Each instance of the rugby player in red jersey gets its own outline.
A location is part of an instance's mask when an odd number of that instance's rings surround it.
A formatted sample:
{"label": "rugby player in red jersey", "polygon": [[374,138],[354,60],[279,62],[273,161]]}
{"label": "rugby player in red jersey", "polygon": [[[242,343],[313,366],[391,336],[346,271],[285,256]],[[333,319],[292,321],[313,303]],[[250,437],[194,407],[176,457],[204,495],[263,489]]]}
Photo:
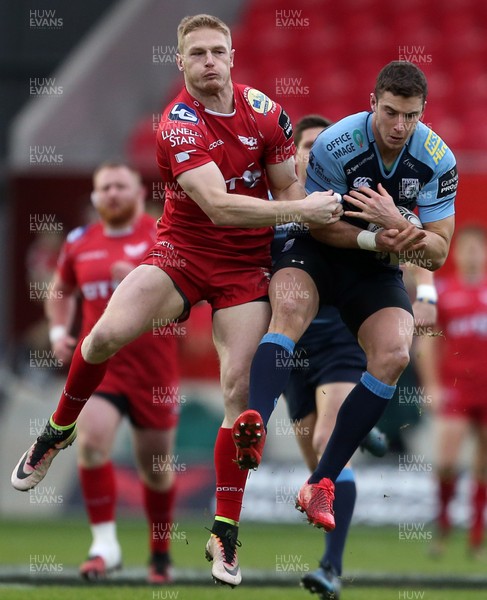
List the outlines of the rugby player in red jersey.
{"label": "rugby player in red jersey", "polygon": [[416,365],[424,388],[425,398],[431,401],[438,436],[436,446],[436,471],[438,482],[437,494],[439,510],[438,519],[438,535],[433,552],[441,553],[451,528],[450,504],[455,494],[461,449],[467,437],[471,434],[475,442],[475,457],[472,468],[471,519],[468,546],[473,557],[481,552],[484,536],[484,514],[487,492],[487,402],[482,392],[487,381],[485,358],[487,351],[487,229],[478,225],[466,225],[459,229],[454,239],[453,256],[456,268],[454,273],[438,281],[438,329],[443,335],[423,337],[418,340]]}
{"label": "rugby player in red jersey", "polygon": [[[80,566],[80,575],[89,580],[100,579],[121,566],[121,548],[117,538],[115,518],[116,498],[115,472],[111,457],[115,436],[125,414],[133,426],[134,447],[143,489],[144,505],[149,527],[150,545],[150,567],[148,580],[152,583],[166,583],[169,579],[169,536],[156,534],[170,531],[175,494],[174,470],[171,466],[178,414],[178,351],[177,340],[168,326],[164,335],[158,336],[146,333],[126,346],[110,360],[105,376],[82,411],[77,422],[79,475],[93,538],[87,561]],[[70,332],[77,305],[77,295],[81,293],[82,305],[81,338],[87,334],[102,314],[110,297],[121,280],[132,271],[153,245],[156,235],[156,221],[144,212],[144,191],[139,174],[123,163],[107,162],[96,169],[93,176],[93,203],[100,219],[97,223],[75,229],[69,234],[61,252],[53,282],[53,293],[49,295],[45,306],[49,321],[52,350],[59,360],[69,364],[76,342]]]}
{"label": "rugby player in red jersey", "polygon": [[[65,388],[57,408],[43,434],[21,458],[12,475],[12,483],[16,489],[27,490],[35,486],[45,475],[54,456],[74,439],[76,420],[82,407],[103,378],[109,358],[122,347],[153,327],[153,322],[169,322],[186,318],[192,305],[205,298],[214,310],[213,334],[220,360],[225,416],[215,444],[216,494],[216,515],[206,553],[216,581],[234,586],[242,581],[236,552],[238,524],[247,473],[237,467],[230,426],[247,405],[250,363],[271,318],[267,294],[270,271],[270,244],[275,224],[293,221],[322,225],[336,223],[343,211],[331,190],[307,196],[295,173],[292,127],[287,114],[277,103],[253,88],[233,83],[230,74],[234,58],[229,28],[218,18],[206,14],[183,18],[179,26],[177,65],[184,76],[185,86],[163,113],[157,136],[157,159],[166,190],[165,210],[158,227],[158,241],[143,262],[126,277],[117,288],[100,320],[76,348]],[[269,190],[278,202],[268,202]]]}

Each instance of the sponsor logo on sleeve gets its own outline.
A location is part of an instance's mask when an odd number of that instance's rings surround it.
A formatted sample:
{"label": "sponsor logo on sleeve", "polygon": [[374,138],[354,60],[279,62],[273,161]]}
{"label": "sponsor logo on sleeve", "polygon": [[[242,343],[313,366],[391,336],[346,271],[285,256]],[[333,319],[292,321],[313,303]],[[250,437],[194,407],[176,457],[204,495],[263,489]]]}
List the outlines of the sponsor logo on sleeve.
{"label": "sponsor logo on sleeve", "polygon": [[253,88],[247,88],[244,93],[247,101],[255,112],[265,115],[274,108],[274,102],[264,94],[258,90]]}
{"label": "sponsor logo on sleeve", "polygon": [[438,178],[438,191],[437,198],[439,199],[447,197],[456,193],[458,184],[458,175],[456,166],[455,166],[444,174]]}
{"label": "sponsor logo on sleeve", "polygon": [[195,152],[195,150],[190,150],[186,151],[180,152],[175,155],[176,162],[179,163],[185,162],[191,158],[190,155],[191,152]]}
{"label": "sponsor logo on sleeve", "polygon": [[174,105],[169,114],[169,119],[175,121],[181,121],[196,124],[200,121],[195,110],[183,103],[178,103]]}
{"label": "sponsor logo on sleeve", "polygon": [[293,133],[291,121],[284,109],[281,109],[278,122],[279,126],[283,129],[284,135],[286,139],[290,139]]}
{"label": "sponsor logo on sleeve", "polygon": [[440,162],[443,157],[448,149],[448,147],[438,135],[431,130],[430,130],[424,144],[424,147],[433,160],[436,165]]}

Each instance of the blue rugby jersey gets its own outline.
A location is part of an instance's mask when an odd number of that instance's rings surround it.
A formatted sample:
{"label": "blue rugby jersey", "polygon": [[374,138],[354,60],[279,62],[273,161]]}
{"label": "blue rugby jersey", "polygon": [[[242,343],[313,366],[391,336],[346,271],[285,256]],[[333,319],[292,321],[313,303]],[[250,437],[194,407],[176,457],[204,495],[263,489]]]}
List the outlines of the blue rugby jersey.
{"label": "blue rugby jersey", "polygon": [[[307,171],[306,189],[308,193],[330,189],[343,195],[364,185],[376,190],[378,183],[382,184],[397,204],[412,210],[417,206],[420,219],[425,224],[446,218],[454,214],[454,202],[458,181],[455,157],[443,140],[427,126],[420,121],[389,172],[385,170],[372,131],[372,112],[361,112],[344,118],[323,131],[317,138],[311,149]],[[367,228],[368,223],[360,219],[343,218],[362,228]],[[347,210],[356,210],[353,206],[345,204]]]}

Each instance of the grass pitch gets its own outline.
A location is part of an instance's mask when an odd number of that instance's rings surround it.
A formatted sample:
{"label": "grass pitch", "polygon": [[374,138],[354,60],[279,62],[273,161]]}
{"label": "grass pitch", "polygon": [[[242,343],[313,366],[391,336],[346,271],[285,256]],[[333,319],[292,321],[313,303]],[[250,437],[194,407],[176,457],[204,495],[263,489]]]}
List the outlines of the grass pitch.
{"label": "grass pitch", "polygon": [[[30,598],[37,600],[159,600],[165,599],[184,600],[265,600],[320,600],[316,595],[311,595],[304,590],[298,589],[268,588],[262,589],[242,588],[231,590],[227,588],[187,587],[181,586],[156,590],[147,588],[125,588],[121,587],[105,588],[92,588],[88,589],[56,586],[57,587],[8,589],[0,587],[0,597],[4,600],[26,600]],[[485,591],[461,590],[429,590],[414,589],[404,590],[376,588],[367,588],[353,589],[347,588],[342,591],[341,600],[401,600],[405,599],[434,600],[485,600]]]}
{"label": "grass pitch", "polygon": [[[146,525],[144,521],[120,519],[118,527],[126,571],[138,569],[142,575],[128,585],[115,582],[96,586],[79,583],[75,574],[67,586],[62,576],[76,568],[85,557],[90,541],[89,528],[84,520],[61,519],[56,521],[0,521],[0,599],[5,600],[22,600],[32,597],[36,600],[106,600],[160,600],[165,599],[184,600],[229,599],[236,600],[287,600],[317,598],[299,587],[299,578],[303,573],[316,567],[322,552],[324,535],[320,532],[304,524],[278,526],[274,525],[242,524],[240,537],[243,544],[239,551],[244,580],[242,586],[232,589],[213,585],[208,564],[204,558],[204,547],[209,534],[203,527],[211,522],[177,522],[172,543],[172,557],[177,571],[184,573],[190,570],[199,574],[189,586],[181,577],[171,586],[157,587],[142,584],[148,555]],[[458,600],[483,599],[487,598],[486,559],[471,560],[466,553],[465,531],[455,532],[444,556],[440,560],[429,557],[430,539],[404,539],[395,528],[352,527],[344,559],[344,585],[341,600]],[[57,586],[55,573],[48,582],[35,574],[36,565],[55,564],[60,572]],[[280,573],[287,576],[283,587],[275,587],[275,579]],[[262,579],[256,582],[250,576],[257,569]],[[14,581],[7,577],[9,570],[20,574]]]}

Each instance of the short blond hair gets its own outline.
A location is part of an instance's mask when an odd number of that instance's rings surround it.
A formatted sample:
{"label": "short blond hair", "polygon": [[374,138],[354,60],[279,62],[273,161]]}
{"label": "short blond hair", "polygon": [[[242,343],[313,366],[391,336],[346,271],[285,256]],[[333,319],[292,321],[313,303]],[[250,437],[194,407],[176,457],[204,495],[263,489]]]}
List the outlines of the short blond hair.
{"label": "short blond hair", "polygon": [[207,14],[200,14],[192,16],[187,16],[182,19],[177,29],[178,51],[181,55],[183,52],[184,38],[190,33],[198,29],[207,28],[216,30],[224,34],[228,39],[230,50],[232,46],[231,33],[229,28],[220,18]]}

